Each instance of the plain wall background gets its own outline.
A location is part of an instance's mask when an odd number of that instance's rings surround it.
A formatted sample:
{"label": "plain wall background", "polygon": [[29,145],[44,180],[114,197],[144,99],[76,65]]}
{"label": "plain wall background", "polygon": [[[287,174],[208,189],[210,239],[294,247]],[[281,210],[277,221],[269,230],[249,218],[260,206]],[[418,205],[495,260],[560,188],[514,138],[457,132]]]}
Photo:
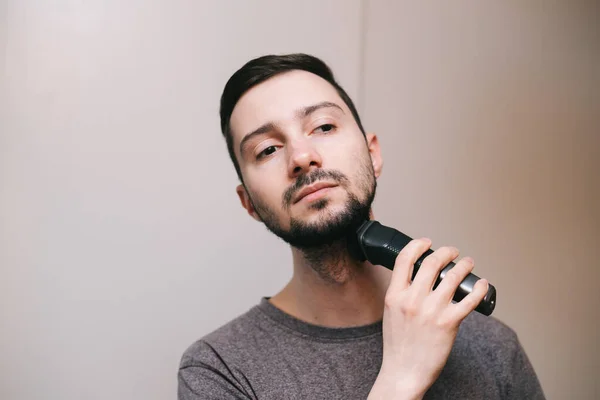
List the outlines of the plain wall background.
{"label": "plain wall background", "polygon": [[219,128],[218,110],[220,94],[228,77],[247,60],[265,53],[303,51],[316,54],[330,63],[351,95],[356,98],[359,79],[361,3],[357,1],[199,1],[15,1],[4,4],[5,29],[3,91],[7,98],[7,114],[2,119],[0,152],[0,235],[1,295],[0,399],[167,399],[176,397],[176,377],[180,354],[196,339],[257,302],[262,295],[275,292],[291,276],[290,253],[285,244],[250,219],[238,204],[235,188],[238,182]]}
{"label": "plain wall background", "polygon": [[218,100],[227,77],[249,59],[266,53],[309,52],[323,58],[358,105],[367,128],[380,134],[385,165],[375,206],[376,218],[413,236],[428,235],[437,247],[452,244],[476,259],[476,271],[498,287],[498,308],[494,315],[516,330],[540,377],[548,398],[593,399],[599,395],[598,304],[598,273],[600,140],[598,6],[593,2],[467,3],[448,5],[384,1],[145,1],[65,2],[0,1],[0,319],[0,399],[175,399],[178,358],[190,343],[254,305],[262,295],[273,295],[291,276],[289,248],[244,214],[233,189],[238,182],[219,131]]}
{"label": "plain wall background", "polygon": [[414,237],[430,236],[434,248],[452,244],[475,259],[475,275],[486,277],[498,289],[498,304],[494,315],[516,330],[536,370],[549,399],[600,399],[600,290],[600,263],[597,255],[600,243],[600,2],[543,1],[533,2],[456,2],[400,2],[392,1],[372,1],[366,11],[367,18],[364,117],[366,126],[380,134],[385,164],[375,209],[376,217]]}

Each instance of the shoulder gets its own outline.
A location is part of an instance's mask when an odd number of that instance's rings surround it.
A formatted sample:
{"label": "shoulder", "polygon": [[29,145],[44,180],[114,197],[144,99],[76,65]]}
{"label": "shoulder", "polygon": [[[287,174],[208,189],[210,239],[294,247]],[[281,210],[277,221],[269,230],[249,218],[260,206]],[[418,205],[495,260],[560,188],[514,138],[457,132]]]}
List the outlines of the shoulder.
{"label": "shoulder", "polygon": [[247,354],[247,338],[251,337],[254,310],[252,309],[206,335],[193,343],[184,351],[180,361],[178,376],[178,395],[180,399],[196,399],[200,398],[221,399],[232,399],[251,398],[252,388],[248,385],[243,373],[237,368],[245,358],[249,358]]}
{"label": "shoulder", "polygon": [[514,359],[520,356],[523,351],[516,332],[505,323],[491,316],[486,316],[473,312],[461,324],[457,338],[458,347],[468,351],[470,354],[477,353],[481,362],[495,368],[506,368],[513,364]]}
{"label": "shoulder", "polygon": [[516,399],[544,399],[545,397],[536,373],[515,331],[506,324],[493,317],[487,317],[477,313],[471,313],[461,325],[457,339],[459,353],[466,354],[476,359],[476,363],[485,371],[492,373],[500,390],[507,398]]}
{"label": "shoulder", "polygon": [[505,344],[512,341],[517,341],[517,335],[515,331],[505,323],[491,316],[485,316],[476,312],[472,312],[463,322],[460,328],[459,335],[466,335],[472,340],[480,341],[489,345]]}
{"label": "shoulder", "polygon": [[258,328],[258,324],[256,320],[259,316],[256,309],[253,308],[248,311],[202,337],[187,347],[181,358],[180,367],[181,368],[197,365],[213,365],[216,363],[224,363],[227,358],[235,360],[237,358],[243,359],[248,349],[248,342]]}

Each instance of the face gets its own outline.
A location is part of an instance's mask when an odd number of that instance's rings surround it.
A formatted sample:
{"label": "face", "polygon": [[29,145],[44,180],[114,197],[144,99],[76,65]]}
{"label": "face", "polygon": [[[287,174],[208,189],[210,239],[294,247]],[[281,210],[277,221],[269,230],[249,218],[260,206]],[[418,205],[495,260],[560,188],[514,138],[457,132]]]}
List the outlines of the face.
{"label": "face", "polygon": [[382,164],[378,142],[375,135],[363,135],[351,112],[332,85],[316,75],[303,71],[291,71],[276,76],[252,88],[242,96],[234,108],[230,121],[234,149],[245,185],[239,185],[237,191],[242,204],[251,216],[265,224],[268,229],[293,246],[300,248],[307,248],[328,244],[345,236],[349,229],[368,218]]}

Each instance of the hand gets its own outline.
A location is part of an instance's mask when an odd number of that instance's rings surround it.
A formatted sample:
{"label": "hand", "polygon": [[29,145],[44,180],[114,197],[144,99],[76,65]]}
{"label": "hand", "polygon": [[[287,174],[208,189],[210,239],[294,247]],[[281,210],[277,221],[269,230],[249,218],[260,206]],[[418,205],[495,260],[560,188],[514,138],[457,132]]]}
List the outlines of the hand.
{"label": "hand", "polygon": [[390,284],[386,292],[383,319],[383,359],[381,369],[368,399],[408,398],[413,399],[420,399],[435,381],[446,363],[457,334],[460,324],[469,313],[475,309],[487,293],[488,283],[483,278],[477,282],[472,292],[455,305],[451,302],[454,294],[461,281],[472,271],[474,264],[471,258],[463,258],[448,272],[436,289],[432,290],[437,277],[443,268],[458,257],[458,249],[451,247],[443,247],[426,257],[411,284],[411,278],[415,262],[431,247],[430,239],[418,239],[410,242],[397,256]]}

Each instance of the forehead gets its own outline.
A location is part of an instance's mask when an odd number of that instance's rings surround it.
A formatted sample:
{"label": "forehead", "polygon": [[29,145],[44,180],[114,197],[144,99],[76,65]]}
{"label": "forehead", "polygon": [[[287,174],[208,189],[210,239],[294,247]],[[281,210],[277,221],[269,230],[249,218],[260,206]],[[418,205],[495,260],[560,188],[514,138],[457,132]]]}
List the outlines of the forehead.
{"label": "forehead", "polygon": [[349,112],[346,105],[331,84],[317,75],[304,71],[295,70],[277,75],[255,86],[246,92],[238,101],[231,115],[230,124],[234,144],[239,143],[242,137],[247,133],[267,122],[283,123],[293,120],[296,110],[325,101],[333,102],[339,105],[345,112]]}

